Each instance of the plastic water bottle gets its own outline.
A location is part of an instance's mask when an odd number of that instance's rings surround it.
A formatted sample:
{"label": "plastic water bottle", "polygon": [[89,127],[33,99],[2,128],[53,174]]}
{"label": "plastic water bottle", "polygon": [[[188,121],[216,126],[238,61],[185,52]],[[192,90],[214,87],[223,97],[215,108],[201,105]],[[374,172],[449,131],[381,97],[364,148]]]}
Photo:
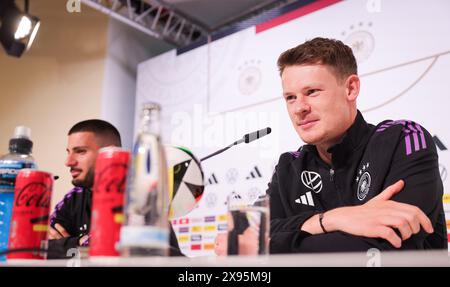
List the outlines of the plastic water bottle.
{"label": "plastic water bottle", "polygon": [[[33,144],[31,140],[31,131],[28,127],[22,126],[16,126],[13,137],[9,140],[9,154],[0,157],[0,252],[7,249],[13,205],[15,182],[17,174],[22,168],[30,168],[35,169],[36,165],[34,159],[31,155]],[[0,261],[4,261],[6,257],[4,256],[0,256]]]}
{"label": "plastic water bottle", "polygon": [[128,174],[125,201],[125,222],[121,229],[120,242],[120,247],[122,256],[167,256],[169,248],[168,196],[168,188],[167,165],[165,153],[160,141],[160,105],[153,103],[143,105],[141,116],[140,130],[133,149],[133,154],[132,161]]}

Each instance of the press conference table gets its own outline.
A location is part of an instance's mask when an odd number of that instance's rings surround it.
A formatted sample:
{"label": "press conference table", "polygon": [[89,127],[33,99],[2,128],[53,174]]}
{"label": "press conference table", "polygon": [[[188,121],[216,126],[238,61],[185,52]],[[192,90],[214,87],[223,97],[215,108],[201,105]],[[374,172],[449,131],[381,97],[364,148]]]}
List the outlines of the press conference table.
{"label": "press conference table", "polygon": [[242,256],[216,257],[197,257],[193,258],[183,257],[153,257],[131,258],[89,258],[62,260],[10,260],[0,263],[0,267],[9,266],[54,267],[339,267],[343,266],[358,267],[372,266],[393,267],[450,267],[450,257],[448,252],[444,251],[404,251],[400,252],[385,252],[379,253],[375,252],[359,253],[332,253],[310,254],[274,255],[258,257]]}

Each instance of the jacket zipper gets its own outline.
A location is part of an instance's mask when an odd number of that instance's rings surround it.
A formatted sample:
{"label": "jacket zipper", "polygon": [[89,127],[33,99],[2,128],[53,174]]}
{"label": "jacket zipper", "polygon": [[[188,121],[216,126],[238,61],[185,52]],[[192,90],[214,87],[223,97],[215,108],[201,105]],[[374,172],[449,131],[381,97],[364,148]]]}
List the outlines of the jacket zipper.
{"label": "jacket zipper", "polygon": [[331,168],[330,171],[330,181],[333,182],[334,180],[334,174],[335,172],[333,168]]}

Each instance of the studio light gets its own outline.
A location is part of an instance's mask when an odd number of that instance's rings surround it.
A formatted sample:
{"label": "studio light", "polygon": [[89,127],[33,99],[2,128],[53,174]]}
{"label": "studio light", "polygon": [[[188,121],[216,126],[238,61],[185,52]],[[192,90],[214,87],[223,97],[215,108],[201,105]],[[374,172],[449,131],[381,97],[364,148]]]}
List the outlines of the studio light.
{"label": "studio light", "polygon": [[0,0],[2,2],[0,5],[0,41],[6,52],[12,56],[19,57],[30,48],[38,31],[40,24],[40,19],[28,13],[29,1],[27,0],[24,1],[24,12],[20,11],[14,2],[14,0]]}

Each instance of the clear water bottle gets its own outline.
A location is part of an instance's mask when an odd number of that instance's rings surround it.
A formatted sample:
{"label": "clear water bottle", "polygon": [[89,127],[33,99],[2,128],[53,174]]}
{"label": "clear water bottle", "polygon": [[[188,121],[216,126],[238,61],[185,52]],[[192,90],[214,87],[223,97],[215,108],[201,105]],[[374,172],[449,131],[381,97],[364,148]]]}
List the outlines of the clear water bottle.
{"label": "clear water bottle", "polygon": [[[9,140],[9,154],[0,157],[0,251],[7,250],[10,227],[10,224],[13,206],[15,182],[17,174],[22,168],[30,168],[35,169],[36,165],[31,154],[32,152],[33,143],[31,140],[31,131],[28,127],[22,126],[16,126],[13,137]],[[6,256],[0,256],[0,261],[4,261]]]}
{"label": "clear water bottle", "polygon": [[122,256],[167,256],[169,248],[168,196],[168,187],[167,164],[165,154],[160,139],[160,105],[153,103],[149,103],[143,105],[141,116],[140,129],[133,150],[132,162],[129,169],[128,174],[125,201],[125,222],[121,229],[120,246]]}

